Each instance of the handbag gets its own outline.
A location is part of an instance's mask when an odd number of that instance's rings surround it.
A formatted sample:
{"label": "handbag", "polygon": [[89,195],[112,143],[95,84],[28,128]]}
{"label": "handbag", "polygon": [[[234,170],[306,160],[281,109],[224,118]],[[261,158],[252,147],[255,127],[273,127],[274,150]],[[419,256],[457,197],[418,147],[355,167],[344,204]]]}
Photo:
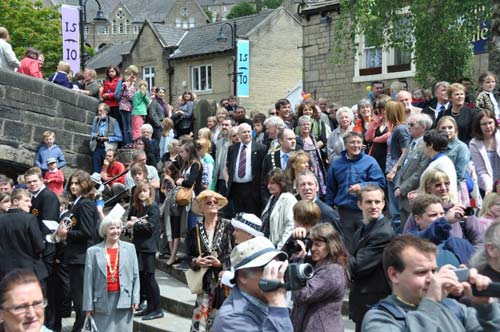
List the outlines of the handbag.
{"label": "handbag", "polygon": [[175,200],[176,200],[177,205],[181,206],[185,206],[189,204],[191,201],[193,197],[193,187],[195,186],[193,186],[189,188],[185,187],[181,187],[177,192]]}
{"label": "handbag", "polygon": [[[190,269],[185,272],[186,280],[189,288],[193,294],[203,294],[204,290],[203,289],[203,278],[208,269],[209,268],[203,267],[196,271]],[[201,245],[199,231],[199,227],[197,224],[196,229],[197,241],[198,251],[200,256],[202,255],[201,250]]]}
{"label": "handbag", "polygon": [[85,319],[81,332],[99,332],[99,331],[92,316],[87,316]]}

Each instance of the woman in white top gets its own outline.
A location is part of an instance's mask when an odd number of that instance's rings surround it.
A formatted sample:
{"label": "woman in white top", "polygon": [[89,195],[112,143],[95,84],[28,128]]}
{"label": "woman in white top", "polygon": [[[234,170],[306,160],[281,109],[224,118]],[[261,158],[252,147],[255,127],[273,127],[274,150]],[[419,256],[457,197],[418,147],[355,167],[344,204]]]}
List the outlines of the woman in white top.
{"label": "woman in white top", "polygon": [[457,180],[457,175],[454,163],[443,153],[447,150],[448,144],[448,136],[444,133],[442,133],[434,129],[426,133],[423,138],[424,144],[425,142],[424,152],[431,161],[427,168],[422,174],[420,179],[422,181],[429,170],[434,169],[440,170],[448,175],[450,182],[450,192],[454,197],[458,197]]}

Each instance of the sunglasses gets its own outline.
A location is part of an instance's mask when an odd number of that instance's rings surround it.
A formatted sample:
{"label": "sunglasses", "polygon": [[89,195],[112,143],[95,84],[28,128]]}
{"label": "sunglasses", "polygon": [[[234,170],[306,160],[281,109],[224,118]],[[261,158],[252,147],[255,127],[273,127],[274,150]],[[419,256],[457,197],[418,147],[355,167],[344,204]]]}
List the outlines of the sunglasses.
{"label": "sunglasses", "polygon": [[214,201],[209,201],[205,202],[205,205],[210,206],[216,206],[218,205],[218,201],[216,200]]}

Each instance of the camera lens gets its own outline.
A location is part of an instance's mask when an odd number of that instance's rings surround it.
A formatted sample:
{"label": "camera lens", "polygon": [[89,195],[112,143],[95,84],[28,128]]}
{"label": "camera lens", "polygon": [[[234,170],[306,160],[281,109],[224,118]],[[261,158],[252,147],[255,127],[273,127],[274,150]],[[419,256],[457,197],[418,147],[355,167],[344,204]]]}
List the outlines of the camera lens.
{"label": "camera lens", "polygon": [[299,264],[298,275],[301,279],[306,279],[304,280],[310,279],[313,277],[314,273],[314,269],[312,265],[307,263]]}

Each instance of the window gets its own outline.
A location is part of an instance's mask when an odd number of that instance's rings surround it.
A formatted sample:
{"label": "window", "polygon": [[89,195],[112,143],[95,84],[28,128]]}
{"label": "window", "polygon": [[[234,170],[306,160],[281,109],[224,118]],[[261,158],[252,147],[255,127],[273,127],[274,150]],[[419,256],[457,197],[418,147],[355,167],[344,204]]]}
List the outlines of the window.
{"label": "window", "polygon": [[188,24],[189,28],[194,28],[195,26],[195,21],[194,17],[190,17],[188,20],[189,23]]}
{"label": "window", "polygon": [[407,77],[411,77],[415,75],[415,67],[412,61],[412,51],[407,49],[391,48],[375,48],[368,38],[364,36],[356,38],[359,43],[359,51],[355,61],[355,66],[353,82],[363,82],[376,80],[393,79]]}
{"label": "window", "polygon": [[154,67],[144,67],[143,70],[143,80],[147,81],[149,89],[153,88],[155,85],[155,74]]}
{"label": "window", "polygon": [[116,20],[113,20],[112,23],[112,34],[117,34],[117,24]]}
{"label": "window", "polygon": [[130,20],[127,19],[125,22],[125,34],[129,34],[131,31],[130,25],[131,26]]}
{"label": "window", "polygon": [[102,34],[109,34],[109,26],[107,23],[104,27],[104,31],[103,29]]}
{"label": "window", "polygon": [[189,15],[188,10],[188,8],[185,7],[181,8],[180,13],[180,15],[183,17],[187,17]]}
{"label": "window", "polygon": [[84,32],[85,36],[88,36],[89,34],[89,27],[86,23],[84,27]]}
{"label": "window", "polygon": [[125,13],[124,13],[122,8],[119,8],[116,14],[116,17],[121,20],[122,19],[125,17]]}
{"label": "window", "polygon": [[177,28],[181,28],[182,26],[182,22],[181,18],[176,18],[176,26]]}
{"label": "window", "polygon": [[134,34],[139,34],[139,33],[141,29],[141,25],[137,24],[135,24],[134,27]]}
{"label": "window", "polygon": [[118,33],[120,34],[124,34],[124,26],[123,22],[120,22],[119,24]]}
{"label": "window", "polygon": [[192,91],[212,91],[212,84],[211,65],[204,65],[200,66],[192,67],[191,74],[192,72]]}

